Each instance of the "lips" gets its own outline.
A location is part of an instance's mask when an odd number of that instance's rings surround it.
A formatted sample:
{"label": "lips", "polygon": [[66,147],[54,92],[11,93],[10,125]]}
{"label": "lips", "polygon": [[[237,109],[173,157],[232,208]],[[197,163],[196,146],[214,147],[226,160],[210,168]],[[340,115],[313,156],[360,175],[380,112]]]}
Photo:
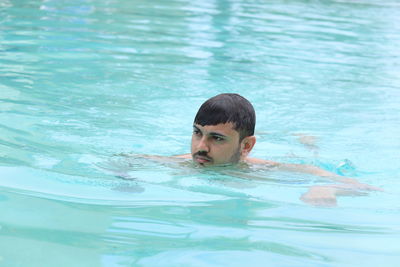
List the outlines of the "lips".
{"label": "lips", "polygon": [[194,161],[195,161],[200,164],[206,164],[212,162],[212,159],[206,156],[202,156],[196,155],[194,157]]}

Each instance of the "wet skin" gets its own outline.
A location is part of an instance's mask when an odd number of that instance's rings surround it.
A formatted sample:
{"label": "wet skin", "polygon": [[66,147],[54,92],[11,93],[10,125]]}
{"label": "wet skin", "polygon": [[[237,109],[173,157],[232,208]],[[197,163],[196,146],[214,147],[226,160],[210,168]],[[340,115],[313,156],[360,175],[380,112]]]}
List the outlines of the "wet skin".
{"label": "wet skin", "polygon": [[235,164],[244,159],[251,150],[255,142],[255,137],[251,136],[247,137],[240,141],[239,132],[234,129],[234,125],[231,123],[223,123],[215,125],[206,125],[202,126],[198,124],[193,124],[193,130],[191,146],[191,154],[194,162],[204,166],[213,165]]}

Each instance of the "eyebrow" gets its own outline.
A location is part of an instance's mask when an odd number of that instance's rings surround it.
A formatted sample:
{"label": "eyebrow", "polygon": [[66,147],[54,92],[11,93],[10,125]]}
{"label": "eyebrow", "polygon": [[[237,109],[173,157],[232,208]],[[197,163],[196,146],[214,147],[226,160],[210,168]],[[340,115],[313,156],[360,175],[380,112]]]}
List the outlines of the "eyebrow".
{"label": "eyebrow", "polygon": [[198,130],[198,131],[202,132],[197,126],[193,125],[194,130]]}

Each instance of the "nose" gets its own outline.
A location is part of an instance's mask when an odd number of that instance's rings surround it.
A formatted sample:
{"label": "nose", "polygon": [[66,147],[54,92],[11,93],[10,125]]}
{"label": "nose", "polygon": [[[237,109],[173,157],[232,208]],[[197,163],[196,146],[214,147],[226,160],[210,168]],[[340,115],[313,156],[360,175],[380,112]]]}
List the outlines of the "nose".
{"label": "nose", "polygon": [[210,148],[209,147],[208,140],[207,142],[207,138],[208,137],[204,136],[200,139],[199,140],[197,146],[197,150],[198,152],[203,151],[207,152],[208,153]]}

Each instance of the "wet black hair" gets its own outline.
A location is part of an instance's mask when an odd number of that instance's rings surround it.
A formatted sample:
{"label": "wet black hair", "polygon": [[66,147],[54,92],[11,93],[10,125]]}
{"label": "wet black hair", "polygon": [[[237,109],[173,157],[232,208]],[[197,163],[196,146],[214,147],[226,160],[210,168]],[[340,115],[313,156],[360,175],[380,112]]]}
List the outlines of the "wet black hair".
{"label": "wet black hair", "polygon": [[254,135],[254,133],[256,118],[254,109],[251,103],[245,98],[238,94],[226,93],[224,94],[220,94],[209,99],[201,105],[194,119],[194,123],[202,126],[209,125],[216,125],[222,123],[234,123],[234,130],[238,131],[240,136],[240,142],[245,137]]}

